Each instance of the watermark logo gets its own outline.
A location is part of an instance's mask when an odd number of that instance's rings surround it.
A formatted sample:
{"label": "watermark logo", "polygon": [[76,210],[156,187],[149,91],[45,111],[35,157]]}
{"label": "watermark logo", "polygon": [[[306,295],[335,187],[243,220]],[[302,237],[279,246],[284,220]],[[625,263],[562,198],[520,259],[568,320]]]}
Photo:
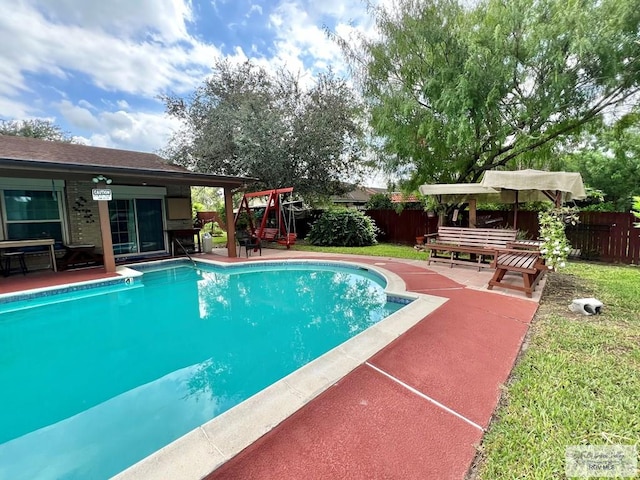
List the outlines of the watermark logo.
{"label": "watermark logo", "polygon": [[585,445],[583,446],[570,446],[566,448],[565,457],[565,473],[567,477],[604,477],[608,478],[635,477],[637,472],[637,449],[635,445],[605,445],[601,446],[591,445]]}

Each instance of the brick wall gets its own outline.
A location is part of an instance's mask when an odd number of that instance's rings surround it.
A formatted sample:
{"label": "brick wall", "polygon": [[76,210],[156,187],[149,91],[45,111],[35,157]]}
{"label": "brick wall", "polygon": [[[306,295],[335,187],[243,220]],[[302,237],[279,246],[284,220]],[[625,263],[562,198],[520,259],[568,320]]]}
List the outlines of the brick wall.
{"label": "brick wall", "polygon": [[102,252],[102,239],[100,229],[100,225],[98,207],[98,202],[93,200],[91,190],[96,186],[90,181],[68,181],[66,185],[66,196],[67,210],[69,225],[69,243],[80,244],[94,244],[96,247],[96,251]]}

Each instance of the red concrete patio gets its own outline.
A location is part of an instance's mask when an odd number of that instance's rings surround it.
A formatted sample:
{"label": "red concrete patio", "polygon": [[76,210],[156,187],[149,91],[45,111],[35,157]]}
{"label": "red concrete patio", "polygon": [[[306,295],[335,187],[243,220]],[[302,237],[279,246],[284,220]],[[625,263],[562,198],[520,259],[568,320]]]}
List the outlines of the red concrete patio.
{"label": "red concrete patio", "polygon": [[[251,256],[248,261],[279,258],[327,258],[356,261],[380,266],[398,275],[405,281],[408,291],[446,297],[450,300],[295,413],[205,478],[210,479],[463,479],[467,474],[485,429],[489,424],[499,399],[501,385],[507,380],[537,306],[544,281],[536,290],[533,301],[516,292],[489,291],[485,289],[492,272],[478,272],[473,268],[427,267],[426,262],[374,257],[323,255],[301,252],[263,249],[263,257]],[[99,268],[72,272],[32,274],[0,280],[0,292],[11,291],[14,284],[26,289],[30,279],[37,285],[101,278]],[[215,254],[202,256],[221,261],[245,261],[245,258],[229,259]]]}

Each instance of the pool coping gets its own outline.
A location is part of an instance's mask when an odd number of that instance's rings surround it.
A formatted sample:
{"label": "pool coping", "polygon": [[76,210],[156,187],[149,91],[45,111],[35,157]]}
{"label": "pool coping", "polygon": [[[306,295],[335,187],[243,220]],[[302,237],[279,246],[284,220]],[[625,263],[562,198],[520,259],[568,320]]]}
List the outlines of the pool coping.
{"label": "pool coping", "polygon": [[121,266],[116,269],[116,276],[111,278],[106,278],[86,280],[59,285],[55,285],[5,293],[0,294],[0,304],[18,302],[36,297],[53,295],[81,290],[86,290],[103,286],[108,286],[127,283],[129,279],[134,279],[142,276],[144,274],[125,266]]}
{"label": "pool coping", "polygon": [[[390,297],[413,299],[411,303],[371,327],[348,340],[225,412],[193,430],[114,476],[118,480],[167,478],[200,479],[225,463],[351,372],[446,302],[447,298],[407,291],[405,282],[400,276],[380,266],[351,261],[337,260],[321,260],[322,263],[362,268],[373,271],[385,278],[387,282],[385,293]],[[250,264],[275,264],[318,263],[318,259],[279,259],[254,261]],[[227,268],[246,264],[230,264],[204,258],[196,261]],[[154,263],[174,262],[174,260],[162,260]]]}

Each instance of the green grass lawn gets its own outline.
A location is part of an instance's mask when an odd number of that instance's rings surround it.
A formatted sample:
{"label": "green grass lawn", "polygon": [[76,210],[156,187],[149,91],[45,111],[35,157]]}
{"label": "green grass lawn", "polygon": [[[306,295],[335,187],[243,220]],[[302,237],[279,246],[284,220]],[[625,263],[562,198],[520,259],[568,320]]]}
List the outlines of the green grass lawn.
{"label": "green grass lawn", "polygon": [[[640,267],[572,263],[560,273],[550,275],[536,319],[531,328],[527,348],[521,356],[504,391],[502,404],[482,444],[475,479],[540,479],[565,478],[565,447],[573,445],[638,445],[640,441]],[[594,296],[605,304],[603,312],[600,316],[586,316],[569,312],[568,306],[572,299]]]}
{"label": "green grass lawn", "polygon": [[227,236],[226,232],[224,232],[219,236],[213,236],[212,238],[212,242],[214,247],[226,247],[227,240]]}
{"label": "green grass lawn", "polygon": [[[381,243],[376,245],[364,247],[320,247],[311,245],[303,240],[298,240],[294,248],[302,251],[331,253],[375,256],[410,259],[426,260],[428,254],[415,250],[412,246]],[[268,248],[273,248],[270,244]]]}

